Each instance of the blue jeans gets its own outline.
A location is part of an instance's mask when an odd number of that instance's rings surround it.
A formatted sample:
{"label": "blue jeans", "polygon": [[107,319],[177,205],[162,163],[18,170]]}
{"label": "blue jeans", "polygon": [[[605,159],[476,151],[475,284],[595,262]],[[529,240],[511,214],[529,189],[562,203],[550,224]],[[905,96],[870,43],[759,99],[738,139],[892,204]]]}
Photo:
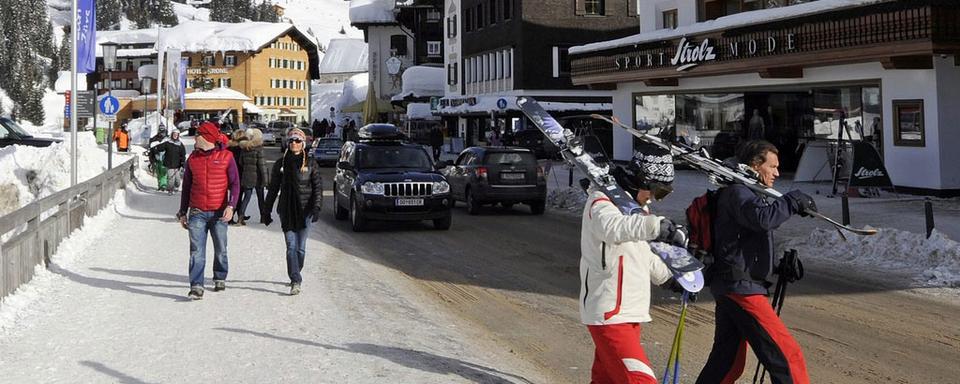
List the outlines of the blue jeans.
{"label": "blue jeans", "polygon": [[214,244],[215,257],[213,265],[214,273],[214,280],[225,280],[228,272],[227,245],[227,223],[219,220],[223,211],[201,211],[191,208],[188,220],[188,228],[190,240],[190,250],[189,277],[191,286],[203,286],[204,280],[205,260],[207,232],[209,231]]}
{"label": "blue jeans", "polygon": [[301,271],[303,267],[305,252],[305,245],[310,229],[312,226],[311,218],[308,216],[305,220],[305,228],[297,231],[285,231],[284,236],[286,244],[286,262],[288,274],[291,283],[301,284],[302,280]]}

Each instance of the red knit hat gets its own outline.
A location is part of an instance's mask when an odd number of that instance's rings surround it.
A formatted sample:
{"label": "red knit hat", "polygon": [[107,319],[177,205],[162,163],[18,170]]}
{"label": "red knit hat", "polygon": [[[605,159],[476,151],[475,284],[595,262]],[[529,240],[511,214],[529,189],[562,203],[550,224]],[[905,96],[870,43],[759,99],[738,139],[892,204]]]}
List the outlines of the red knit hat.
{"label": "red knit hat", "polygon": [[203,122],[197,130],[197,134],[203,137],[207,141],[214,144],[218,142],[226,142],[223,138],[223,136],[219,130],[216,125],[210,122]]}

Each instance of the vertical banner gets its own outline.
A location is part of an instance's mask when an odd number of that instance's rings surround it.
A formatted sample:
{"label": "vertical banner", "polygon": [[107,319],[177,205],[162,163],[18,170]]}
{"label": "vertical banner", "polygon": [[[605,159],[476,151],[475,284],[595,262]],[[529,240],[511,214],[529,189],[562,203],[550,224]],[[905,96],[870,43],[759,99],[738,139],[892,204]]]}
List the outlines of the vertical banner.
{"label": "vertical banner", "polygon": [[184,71],[182,66],[184,61],[181,58],[181,50],[170,49],[166,51],[166,90],[165,88],[166,95],[167,109],[172,110],[181,110],[184,108],[182,96],[183,90],[183,78]]}
{"label": "vertical banner", "polygon": [[95,0],[77,0],[77,43],[77,73],[91,73],[95,72],[96,51],[96,27]]}
{"label": "vertical banner", "polygon": [[181,109],[186,109],[185,100],[185,91],[187,87],[187,80],[186,71],[189,64],[189,58],[181,58],[180,69],[180,103],[182,107]]}

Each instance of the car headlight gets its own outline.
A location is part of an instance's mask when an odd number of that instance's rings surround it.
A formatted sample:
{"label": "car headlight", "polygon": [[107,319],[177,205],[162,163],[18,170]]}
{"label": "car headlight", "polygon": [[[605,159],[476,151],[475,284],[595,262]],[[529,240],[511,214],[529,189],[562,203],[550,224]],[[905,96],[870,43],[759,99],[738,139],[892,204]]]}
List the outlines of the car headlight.
{"label": "car headlight", "polygon": [[366,194],[379,195],[384,195],[384,184],[377,182],[366,182],[361,185],[361,189],[362,193]]}
{"label": "car headlight", "polygon": [[450,188],[449,184],[445,181],[441,181],[437,182],[434,182],[432,186],[432,193],[436,195],[437,194],[444,194],[449,193],[450,189]]}

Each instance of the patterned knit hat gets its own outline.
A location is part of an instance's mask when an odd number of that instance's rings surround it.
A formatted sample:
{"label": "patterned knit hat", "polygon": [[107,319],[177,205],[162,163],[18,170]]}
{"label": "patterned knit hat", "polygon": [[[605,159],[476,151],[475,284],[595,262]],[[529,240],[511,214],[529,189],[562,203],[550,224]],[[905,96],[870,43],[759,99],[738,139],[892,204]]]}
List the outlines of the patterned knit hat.
{"label": "patterned knit hat", "polygon": [[297,137],[302,141],[306,141],[306,137],[305,132],[298,128],[293,128],[288,132],[287,137],[288,141],[290,138]]}
{"label": "patterned knit hat", "polygon": [[627,168],[628,172],[633,173],[639,183],[648,183],[653,182],[665,184],[671,184],[674,179],[674,173],[673,158],[669,151],[660,147],[653,145],[646,144],[638,147]]}

